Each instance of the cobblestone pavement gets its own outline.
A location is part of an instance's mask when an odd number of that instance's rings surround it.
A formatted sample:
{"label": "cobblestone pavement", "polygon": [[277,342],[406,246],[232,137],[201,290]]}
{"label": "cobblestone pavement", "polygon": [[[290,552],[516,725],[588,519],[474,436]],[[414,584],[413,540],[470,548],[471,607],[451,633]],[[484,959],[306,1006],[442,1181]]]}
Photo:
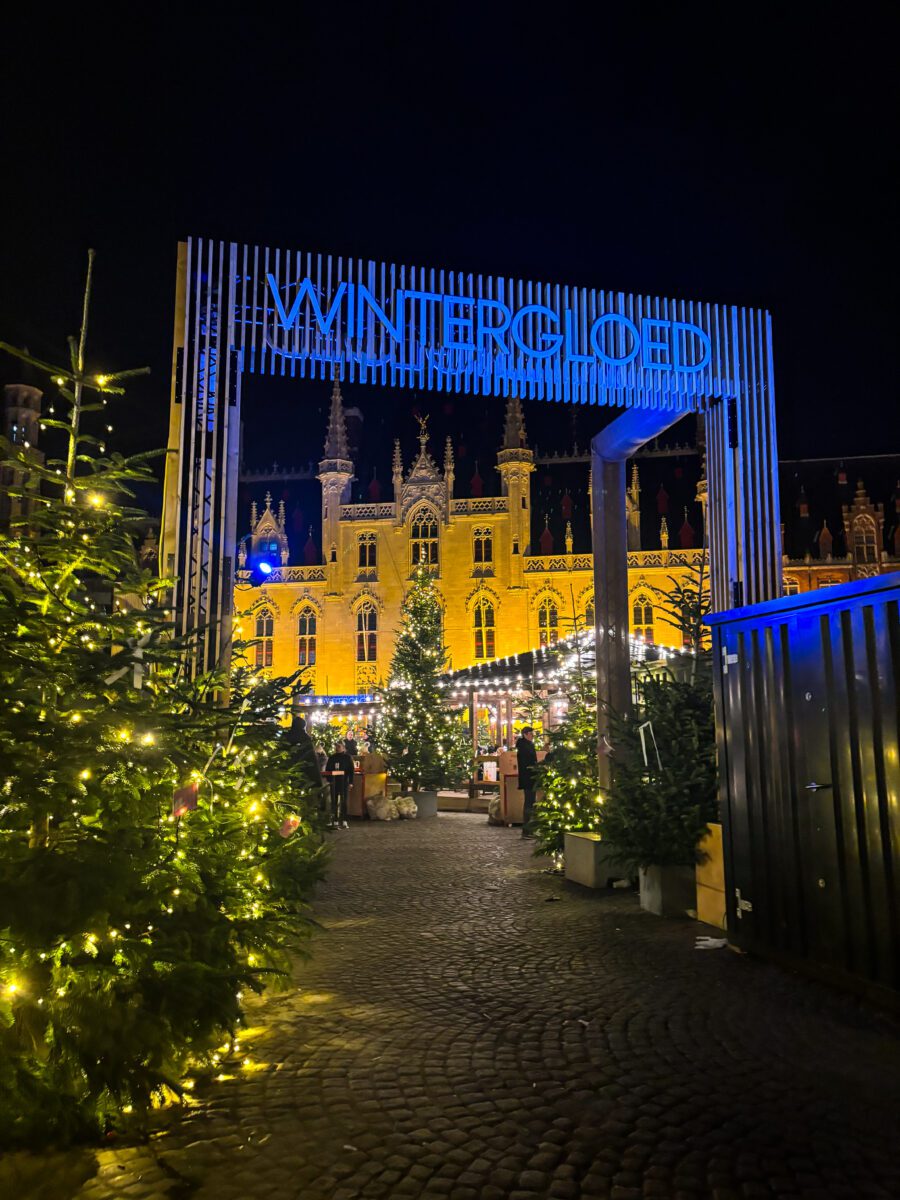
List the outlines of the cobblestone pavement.
{"label": "cobblestone pavement", "polygon": [[900,1197],[900,1174],[895,1139],[900,1109],[897,1029],[888,1019],[816,984],[726,950],[696,952],[693,940],[705,927],[641,914],[633,893],[586,893],[542,872],[516,831],[487,827],[483,816],[441,815],[438,820],[357,826],[340,837],[330,881],[321,890],[316,912],[325,930],[292,990],[254,1005],[250,1019],[266,1031],[250,1039],[257,1062],[231,1079],[198,1088],[198,1105],[143,1147],[103,1151],[99,1174],[64,1195],[103,1200],[114,1197],[189,1196],[198,1200],[344,1200],[423,1196],[459,1200],[630,1198]]}

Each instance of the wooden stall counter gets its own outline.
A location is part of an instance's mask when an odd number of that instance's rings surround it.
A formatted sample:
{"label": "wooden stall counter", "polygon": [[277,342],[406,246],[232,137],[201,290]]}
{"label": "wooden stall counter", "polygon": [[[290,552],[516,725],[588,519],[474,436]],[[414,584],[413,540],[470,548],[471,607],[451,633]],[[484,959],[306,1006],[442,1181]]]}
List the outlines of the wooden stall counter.
{"label": "wooden stall counter", "polygon": [[383,756],[377,753],[362,753],[355,761],[356,769],[348,801],[348,815],[355,817],[368,817],[366,801],[372,797],[385,795],[387,787],[386,765]]}

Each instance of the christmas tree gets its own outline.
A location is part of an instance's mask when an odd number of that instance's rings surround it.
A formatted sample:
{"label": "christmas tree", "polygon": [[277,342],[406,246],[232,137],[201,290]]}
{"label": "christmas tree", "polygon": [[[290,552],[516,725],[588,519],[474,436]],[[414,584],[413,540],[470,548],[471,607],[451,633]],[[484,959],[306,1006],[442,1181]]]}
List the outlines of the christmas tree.
{"label": "christmas tree", "polygon": [[601,801],[598,776],[596,683],[591,665],[585,665],[585,654],[581,644],[582,635],[576,634],[573,662],[566,669],[562,685],[568,696],[568,709],[560,724],[547,735],[549,744],[547,757],[538,769],[538,786],[540,790],[532,819],[532,831],[536,840],[535,854],[553,856],[559,862],[563,853],[565,831],[597,831]]}
{"label": "christmas tree", "polygon": [[433,578],[427,569],[419,568],[412,579],[401,609],[401,627],[398,633],[388,684],[384,692],[383,716],[379,731],[378,744],[386,759],[390,773],[407,790],[433,790],[459,782],[471,770],[471,749],[466,731],[458,715],[445,706],[438,678],[445,668],[447,656],[443,641],[441,605]]}
{"label": "christmas tree", "polygon": [[311,786],[276,733],[287,680],[261,680],[246,670],[193,678],[185,666],[193,642],[175,637],[167,602],[170,585],[141,567],[134,544],[149,518],[132,504],[134,485],[154,483],[145,458],[125,460],[85,429],[122,390],[126,375],[88,372],[85,350],[92,255],[81,332],[64,367],[53,367],[1,343],[2,348],[49,375],[59,391],[42,424],[63,452],[43,463],[26,442],[1,440],[0,457],[18,513],[0,539],[0,1143],[89,1136],[118,1121],[136,1120],[152,1104],[190,1088],[195,1070],[216,1069],[238,1035],[244,993],[284,976],[308,929],[305,900],[321,867],[320,842],[312,826]]}
{"label": "christmas tree", "polygon": [[702,620],[711,609],[705,555],[684,583],[672,577],[662,619],[679,631],[690,652],[661,673],[642,672],[638,689],[641,701],[633,715],[613,714],[612,740],[614,747],[612,787],[601,812],[601,831],[615,847],[621,860],[637,867],[695,864],[697,844],[710,822],[717,820],[717,770],[711,661],[708,632]]}
{"label": "christmas tree", "polygon": [[695,864],[697,844],[709,822],[717,819],[717,778],[714,716],[710,689],[704,684],[665,676],[647,677],[642,682],[642,708],[635,716],[613,718],[614,768],[612,786],[601,810],[600,829],[604,838],[616,847],[617,857],[635,867]]}

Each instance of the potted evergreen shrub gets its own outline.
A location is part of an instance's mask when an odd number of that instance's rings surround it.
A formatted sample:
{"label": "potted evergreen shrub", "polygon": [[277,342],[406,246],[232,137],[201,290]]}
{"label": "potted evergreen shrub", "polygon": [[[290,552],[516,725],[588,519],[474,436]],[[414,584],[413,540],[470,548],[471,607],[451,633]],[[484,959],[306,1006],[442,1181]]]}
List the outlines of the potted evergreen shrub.
{"label": "potted evergreen shrub", "polygon": [[391,776],[400,782],[403,792],[411,791],[420,817],[437,816],[437,789],[459,783],[471,771],[471,751],[466,730],[455,713],[446,707],[438,678],[445,668],[447,656],[443,641],[441,606],[433,578],[425,569],[419,569],[414,576],[401,608],[401,627],[398,633],[388,684],[383,693],[383,718],[379,734],[379,746],[385,756]]}
{"label": "potted evergreen shrub", "polygon": [[614,768],[612,785],[599,814],[601,834],[615,844],[620,858],[639,869],[642,907],[659,915],[682,915],[695,905],[695,869],[698,843],[717,816],[715,735],[712,695],[705,679],[680,679],[661,675],[643,680],[644,701],[640,714],[614,721]]}

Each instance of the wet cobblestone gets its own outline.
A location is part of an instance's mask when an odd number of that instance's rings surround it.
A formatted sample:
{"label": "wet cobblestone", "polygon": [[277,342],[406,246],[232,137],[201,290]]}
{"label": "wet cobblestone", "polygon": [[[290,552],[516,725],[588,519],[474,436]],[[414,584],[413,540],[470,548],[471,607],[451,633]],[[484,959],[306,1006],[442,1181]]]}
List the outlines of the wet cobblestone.
{"label": "wet cobblestone", "polygon": [[341,835],[330,879],[320,890],[316,914],[324,929],[291,990],[254,1004],[249,1019],[265,1033],[250,1039],[257,1068],[197,1089],[197,1104],[141,1147],[104,1151],[94,1177],[45,1195],[101,1200],[191,1196],[201,1200],[383,1200],[416,1196],[463,1200],[731,1198],[900,1196],[900,1162],[893,1147],[900,1111],[898,1032],[889,1019],[821,986],[726,950],[696,952],[693,940],[703,927],[642,915],[633,894],[581,892],[544,873],[515,831],[488,827],[482,817],[446,814],[431,822],[360,825]]}

